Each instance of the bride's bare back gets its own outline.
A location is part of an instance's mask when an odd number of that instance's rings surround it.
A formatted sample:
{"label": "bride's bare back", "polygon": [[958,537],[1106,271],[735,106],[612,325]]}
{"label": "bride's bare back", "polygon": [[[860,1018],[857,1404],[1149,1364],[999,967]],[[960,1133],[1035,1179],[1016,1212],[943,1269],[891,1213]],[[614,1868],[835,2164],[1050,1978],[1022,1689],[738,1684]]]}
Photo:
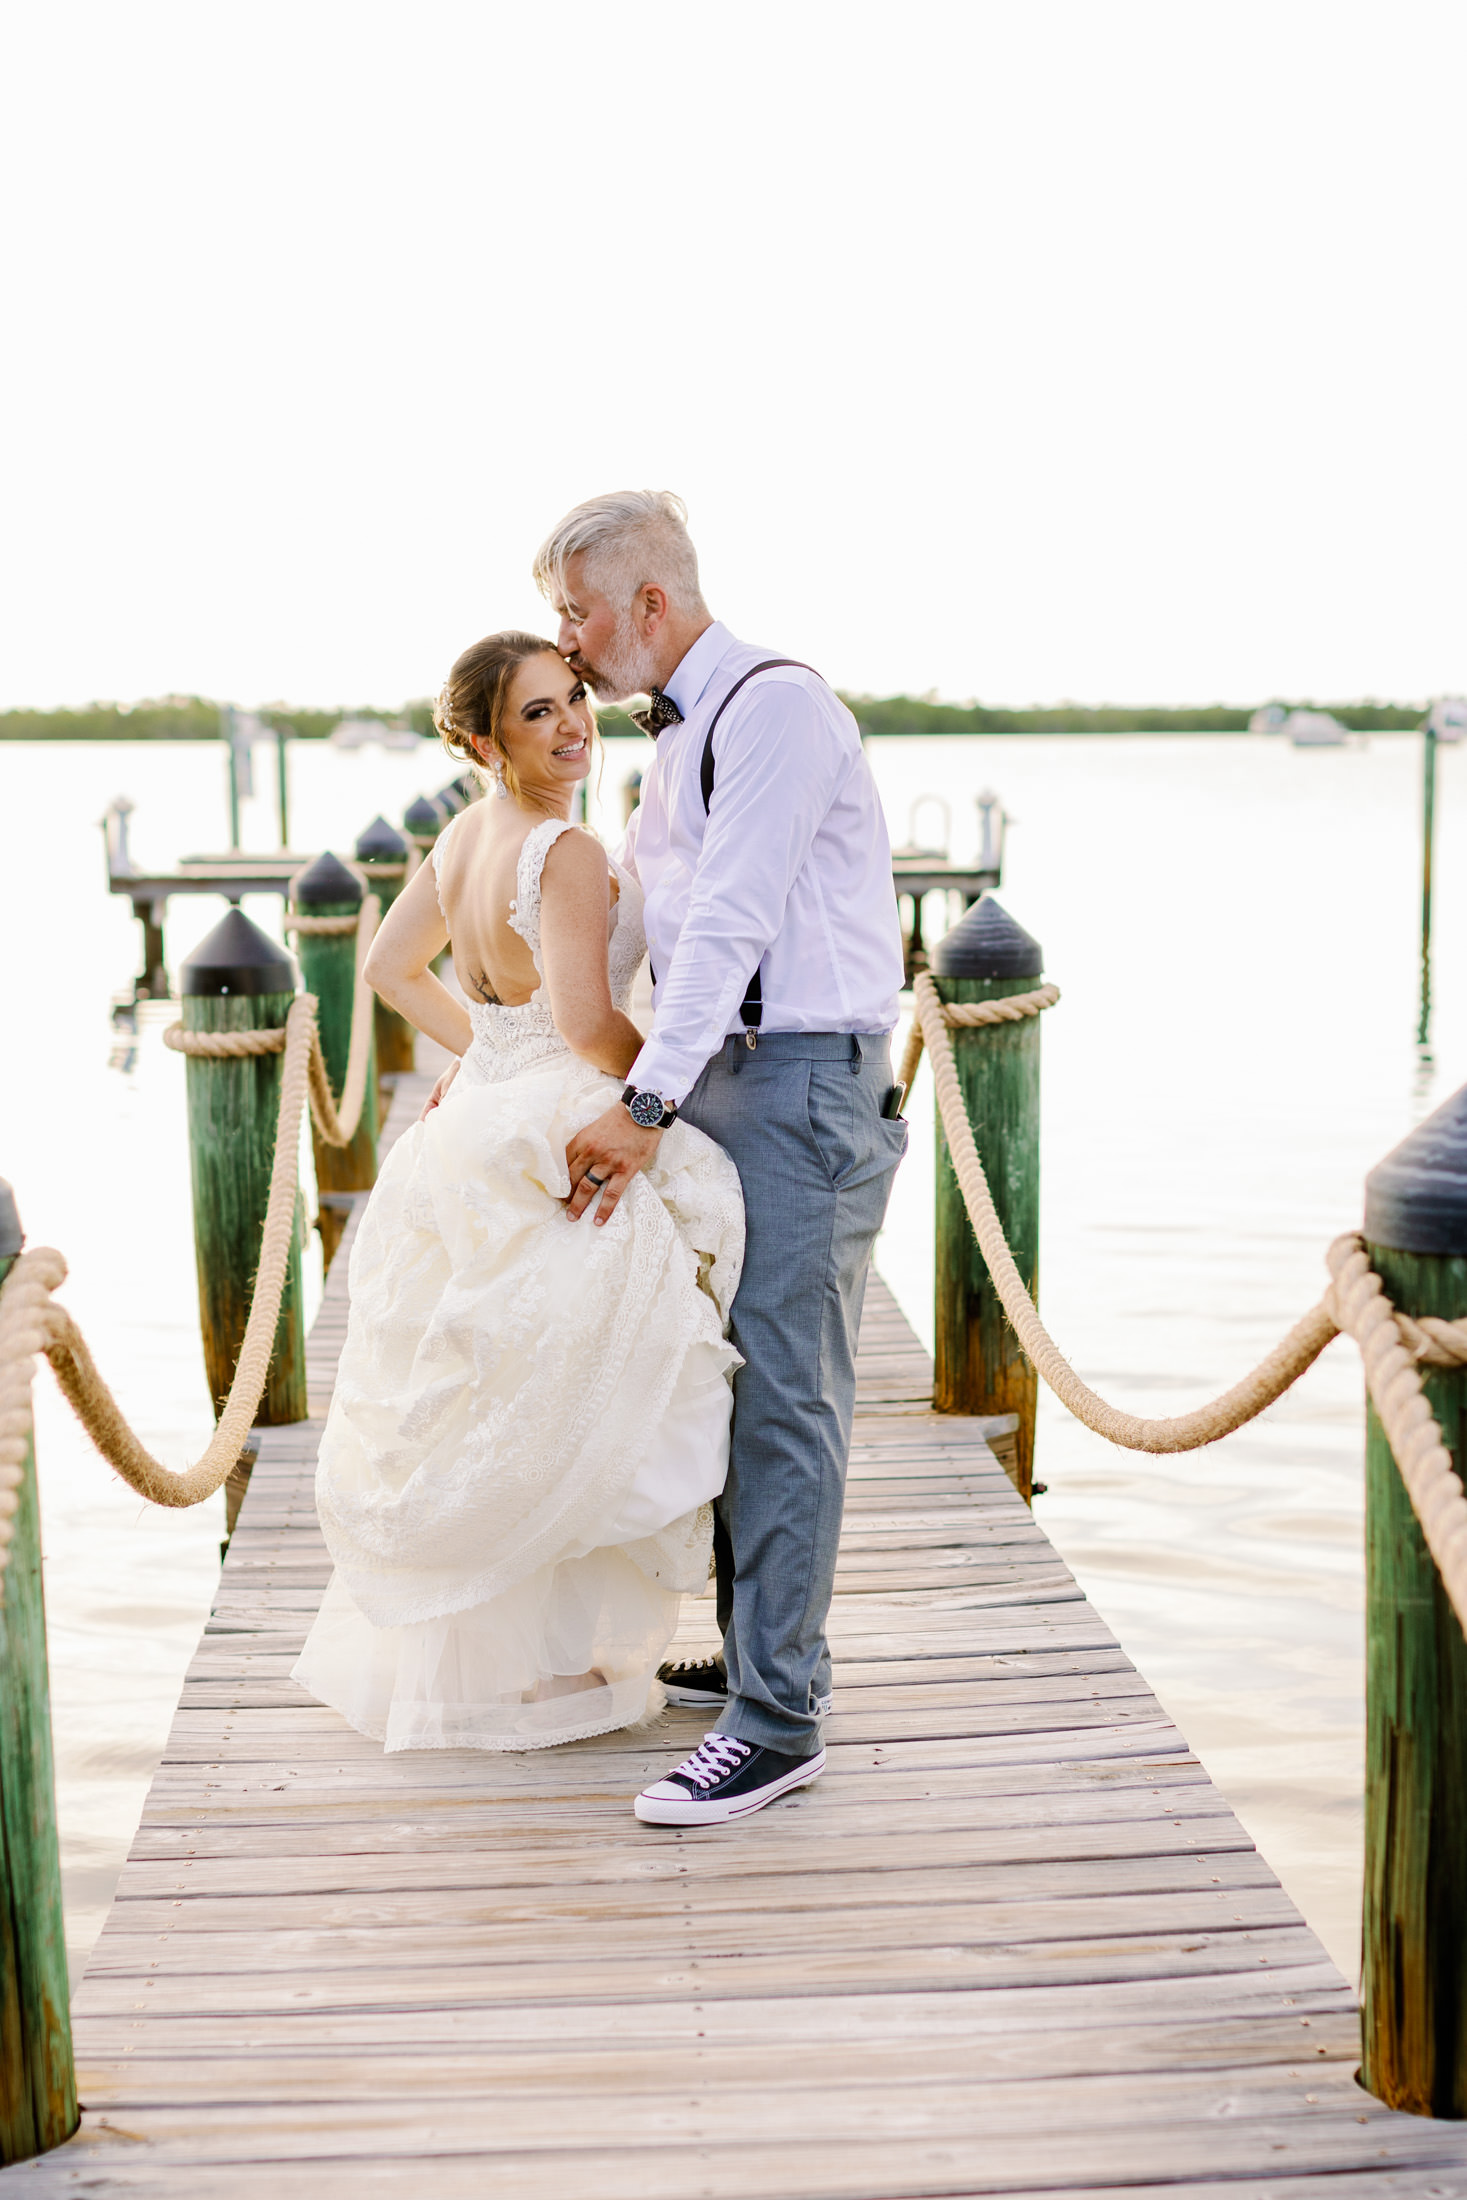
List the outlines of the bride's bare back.
{"label": "bride's bare back", "polygon": [[540,987],[540,977],[527,944],[509,922],[516,905],[517,868],[524,841],[540,820],[516,804],[482,801],[463,814],[439,850],[437,873],[438,896],[448,928],[455,974],[468,999],[511,1006],[524,1005]]}
{"label": "bride's bare back", "polygon": [[[439,844],[436,863],[425,863],[392,907],[371,949],[366,972],[369,983],[418,1028],[461,1057],[474,1037],[467,1009],[430,968],[451,937],[455,973],[468,1000],[512,1008],[524,1006],[538,993],[541,981],[529,945],[510,924],[517,898],[517,870],[524,843],[545,817],[520,805],[487,800],[460,814]],[[540,876],[540,959],[553,1022],[571,1049],[611,1075],[624,1076],[642,1045],[638,1028],[612,1004],[608,965],[608,932],[615,881],[604,850],[588,831],[562,830],[547,852]]]}

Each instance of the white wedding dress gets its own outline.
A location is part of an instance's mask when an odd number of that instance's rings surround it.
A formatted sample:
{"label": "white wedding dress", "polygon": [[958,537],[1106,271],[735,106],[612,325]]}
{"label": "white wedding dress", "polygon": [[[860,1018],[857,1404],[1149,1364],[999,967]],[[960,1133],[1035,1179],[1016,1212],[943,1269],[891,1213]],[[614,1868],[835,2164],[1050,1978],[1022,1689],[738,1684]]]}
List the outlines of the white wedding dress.
{"label": "white wedding dress", "polygon": [[[621,1085],[571,1053],[555,1028],[543,985],[522,1007],[472,1004],[473,1041],[441,1106],[401,1136],[385,1161],[350,1254],[350,1323],[319,1458],[316,1501],[335,1571],[293,1677],[385,1748],[528,1749],[635,1724],[663,1701],[654,1674],[676,1626],[680,1596],[707,1583],[714,1499],[725,1481],[735,1352],[725,1334],[744,1249],[738,1176],[723,1149],[681,1121],[664,1133],[655,1164],[633,1180],[604,1227],[567,1218],[566,1141],[617,1097]],[[618,867],[608,954],[613,1001],[624,1011],[645,949],[638,884]],[[525,839],[511,920],[539,964],[540,877],[547,851],[566,824],[548,819]]]}

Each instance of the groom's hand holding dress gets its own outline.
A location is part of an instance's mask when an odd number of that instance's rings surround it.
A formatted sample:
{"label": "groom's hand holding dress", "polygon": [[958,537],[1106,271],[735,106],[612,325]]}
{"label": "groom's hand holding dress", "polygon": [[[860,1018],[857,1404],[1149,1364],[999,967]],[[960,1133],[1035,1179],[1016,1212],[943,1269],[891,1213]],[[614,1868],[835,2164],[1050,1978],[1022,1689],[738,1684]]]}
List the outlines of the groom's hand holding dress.
{"label": "groom's hand holding dress", "polygon": [[620,1100],[574,1136],[567,1146],[567,1166],[572,1188],[567,1205],[571,1219],[578,1219],[599,1195],[600,1203],[594,1219],[597,1225],[604,1224],[633,1177],[653,1161],[664,1133],[659,1129],[645,1129],[636,1123]]}

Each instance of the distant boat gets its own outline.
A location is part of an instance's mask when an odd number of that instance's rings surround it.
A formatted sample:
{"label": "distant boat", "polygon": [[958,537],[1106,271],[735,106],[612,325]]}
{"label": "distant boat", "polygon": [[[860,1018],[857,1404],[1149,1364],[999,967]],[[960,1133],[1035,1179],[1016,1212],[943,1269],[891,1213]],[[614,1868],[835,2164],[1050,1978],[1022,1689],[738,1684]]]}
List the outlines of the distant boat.
{"label": "distant boat", "polygon": [[1467,740],[1467,698],[1449,696],[1436,698],[1431,704],[1425,724],[1435,735],[1438,742],[1455,743]]}
{"label": "distant boat", "polygon": [[391,725],[380,720],[345,717],[337,725],[330,736],[331,746],[344,749],[352,749],[370,745],[379,745],[385,748],[406,750],[418,748],[419,738],[410,725],[403,724]]}
{"label": "distant boat", "polygon": [[1274,735],[1282,732],[1290,714],[1285,706],[1277,702],[1272,702],[1254,712],[1249,721],[1248,732],[1257,735]]}
{"label": "distant boat", "polygon": [[1295,747],[1337,746],[1346,744],[1349,730],[1330,713],[1300,708],[1287,714],[1280,730],[1288,735]]}

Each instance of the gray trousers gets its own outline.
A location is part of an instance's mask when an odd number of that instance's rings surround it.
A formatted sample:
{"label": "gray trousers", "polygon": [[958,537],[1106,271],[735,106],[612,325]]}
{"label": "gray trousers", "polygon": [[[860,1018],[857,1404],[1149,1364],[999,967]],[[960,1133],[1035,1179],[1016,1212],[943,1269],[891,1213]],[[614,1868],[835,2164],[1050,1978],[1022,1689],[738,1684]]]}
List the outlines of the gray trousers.
{"label": "gray trousers", "polygon": [[880,1114],[891,1088],[889,1045],[885,1036],[778,1033],[760,1037],[756,1051],[732,1037],[705,1068],[679,1112],[728,1151],[742,1180],[747,1224],[745,1266],[732,1311],[732,1338],[746,1363],[735,1376],[730,1473],[716,1512],[717,1607],[729,1677],[729,1698],[717,1730],[799,1757],[816,1752],[832,1675],[825,1626],[832,1594],[853,1414],[857,1335],[869,1258],[907,1138],[907,1124]]}

